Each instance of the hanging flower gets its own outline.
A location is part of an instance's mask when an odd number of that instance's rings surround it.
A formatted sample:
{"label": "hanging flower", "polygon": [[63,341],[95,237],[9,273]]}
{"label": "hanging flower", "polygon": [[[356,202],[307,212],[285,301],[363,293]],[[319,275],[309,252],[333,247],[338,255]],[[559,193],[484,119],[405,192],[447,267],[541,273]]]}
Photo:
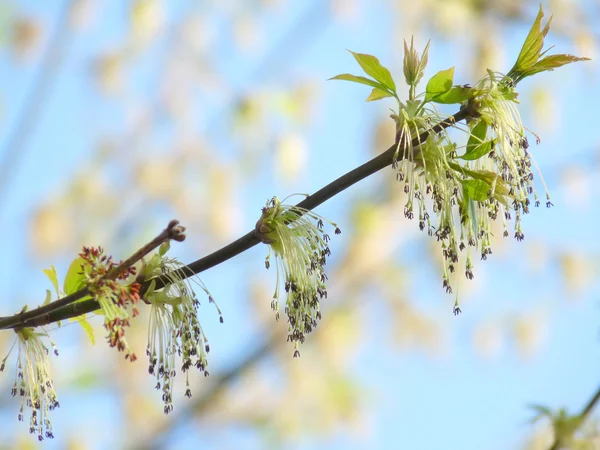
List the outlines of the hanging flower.
{"label": "hanging flower", "polygon": [[[186,267],[174,259],[164,256],[170,245],[165,242],[158,251],[142,268],[142,274],[148,278],[166,274],[171,280],[162,290],[155,291],[153,282],[144,296],[144,300],[151,305],[148,334],[148,344],[146,352],[149,358],[149,373],[155,376],[157,381],[156,388],[163,392],[164,412],[167,414],[173,410],[172,390],[176,371],[176,356],[181,358],[181,370],[185,373],[186,383],[186,397],[192,397],[189,379],[189,369],[195,367],[207,377],[207,355],[210,349],[208,342],[198,318],[198,308],[200,304],[189,281],[185,280],[178,273]],[[220,316],[220,321],[223,322],[221,312],[204,284],[196,277],[195,282],[207,295],[210,303],[214,304]]]}
{"label": "hanging flower", "polygon": [[[56,355],[59,355],[55,345],[46,333],[35,332],[33,328],[23,328],[16,331],[18,347],[18,354],[15,381],[12,388],[11,395],[21,397],[21,405],[18,416],[19,422],[24,420],[25,408],[31,408],[30,424],[29,431],[33,434],[37,434],[39,441],[45,438],[54,438],[50,418],[50,412],[59,406],[59,404],[52,380],[48,355],[48,349],[43,343],[41,338],[45,337],[49,339]],[[6,355],[0,367],[0,371],[4,370],[6,361],[9,355]]]}
{"label": "hanging flower", "polygon": [[138,358],[130,349],[125,336],[125,328],[130,326],[130,319],[139,314],[137,306],[140,296],[139,291],[141,286],[136,281],[125,285],[118,280],[125,280],[136,273],[135,267],[131,267],[121,273],[115,279],[110,279],[106,276],[117,266],[110,256],[104,256],[102,247],[84,247],[80,256],[83,260],[82,269],[85,282],[89,288],[91,294],[101,307],[104,318],[104,327],[108,332],[107,341],[111,347],[115,347],[120,351],[124,351],[126,358],[133,362]]}
{"label": "hanging flower", "polygon": [[[264,262],[268,270],[272,250],[275,256],[277,279],[275,291],[273,296],[272,307],[279,319],[279,306],[280,290],[282,283],[286,293],[285,313],[288,317],[288,340],[295,344],[294,356],[299,356],[298,344],[304,342],[306,334],[311,332],[316,326],[321,317],[319,301],[327,296],[325,282],[327,278],[324,270],[330,251],[328,244],[330,237],[323,231],[323,218],[315,213],[300,207],[283,205],[277,197],[273,197],[262,210],[262,214],[255,227],[256,236],[264,243],[269,245],[269,253]],[[342,233],[336,224],[328,221],[335,229],[335,234]]]}

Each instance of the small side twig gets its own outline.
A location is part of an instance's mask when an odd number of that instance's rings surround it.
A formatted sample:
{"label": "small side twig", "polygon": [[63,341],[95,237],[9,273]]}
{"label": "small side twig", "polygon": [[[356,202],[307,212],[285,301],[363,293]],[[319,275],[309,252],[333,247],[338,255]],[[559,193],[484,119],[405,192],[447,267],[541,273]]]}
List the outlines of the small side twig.
{"label": "small side twig", "polygon": [[[72,314],[65,318],[74,317],[98,309],[98,304],[94,301],[94,305],[82,301],[79,305],[74,303],[91,294],[87,286],[78,291],[55,301],[26,312],[19,313],[13,316],[0,318],[0,329],[15,328],[19,328],[27,326],[39,326],[55,322],[62,319],[60,318],[56,319],[55,311],[64,311],[66,307],[70,307]],[[106,276],[106,280],[113,280],[126,270],[165,242],[172,240],[179,242],[184,241],[186,237],[185,232],[185,227],[181,226],[177,220],[171,220],[165,229],[157,236],[111,270]],[[95,306],[90,311],[89,306]],[[86,303],[86,307],[82,305]]]}

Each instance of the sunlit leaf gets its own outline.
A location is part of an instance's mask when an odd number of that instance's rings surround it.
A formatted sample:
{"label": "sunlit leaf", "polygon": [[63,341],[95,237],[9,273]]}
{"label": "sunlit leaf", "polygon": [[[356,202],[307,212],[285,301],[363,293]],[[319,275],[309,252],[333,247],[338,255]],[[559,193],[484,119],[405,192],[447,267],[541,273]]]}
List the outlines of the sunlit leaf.
{"label": "sunlit leaf", "polygon": [[387,89],[384,85],[378,82],[362,76],[358,76],[345,73],[347,74],[341,74],[333,77],[328,80],[341,80],[354,82],[366,85],[383,90]]}
{"label": "sunlit leaf", "polygon": [[57,295],[58,297],[59,295],[59,285],[57,273],[56,268],[52,265],[51,264],[50,269],[43,269],[43,271],[49,279],[51,282],[54,288]]}
{"label": "sunlit leaf", "polygon": [[476,201],[483,201],[489,198],[490,185],[484,181],[476,179],[467,179],[465,180],[461,180],[464,190],[468,193],[469,197]]}
{"label": "sunlit leaf", "polygon": [[573,55],[565,54],[557,54],[548,56],[542,59],[532,66],[530,70],[527,71],[527,76],[531,75],[545,71],[550,71],[554,69],[570,63],[589,60],[589,58],[583,57],[577,57]]}
{"label": "sunlit leaf", "polygon": [[477,95],[478,90],[469,87],[457,86],[453,86],[452,88],[445,92],[436,96],[432,101],[442,104],[458,104],[463,102]]}
{"label": "sunlit leaf", "polygon": [[75,292],[84,287],[85,283],[84,278],[82,267],[85,263],[84,259],[78,256],[71,264],[68,270],[64,280],[63,287],[63,291],[67,296]]}
{"label": "sunlit leaf", "polygon": [[509,74],[513,72],[521,72],[527,70],[537,62],[540,56],[543,47],[544,39],[550,28],[552,18],[551,16],[543,29],[541,27],[541,22],[544,15],[541,3],[538,14],[526,39],[520,53],[514,66],[511,70]]}
{"label": "sunlit leaf", "polygon": [[71,322],[78,322],[86,333],[92,345],[95,345],[95,339],[94,330],[90,323],[87,320],[85,315],[81,315],[70,319]]}
{"label": "sunlit leaf", "polygon": [[460,157],[461,159],[466,160],[476,160],[486,155],[491,152],[494,147],[496,140],[493,140],[484,142],[474,147],[469,151]]}
{"label": "sunlit leaf", "polygon": [[366,100],[368,102],[377,100],[388,97],[393,97],[393,94],[392,94],[387,91],[382,90],[378,88],[373,88],[372,92]]}
{"label": "sunlit leaf", "polygon": [[495,140],[485,141],[487,134],[488,125],[486,121],[480,120],[472,130],[466,147],[466,151],[464,155],[460,156],[461,159],[468,160],[476,160],[489,153],[493,148]]}
{"label": "sunlit leaf", "polygon": [[357,53],[350,51],[365,73],[385,86],[392,92],[396,92],[396,86],[389,70],[381,65],[377,57],[367,54]]}
{"label": "sunlit leaf", "polygon": [[47,289],[46,291],[46,295],[45,300],[42,305],[44,306],[50,303],[52,297],[51,292],[51,291]]}
{"label": "sunlit leaf", "polygon": [[454,71],[454,67],[450,67],[452,68],[440,71],[433,76],[428,82],[426,88],[425,102],[430,101],[443,94],[447,92],[452,88],[453,82]]}
{"label": "sunlit leaf", "polygon": [[532,404],[534,405],[529,405],[529,408],[533,410],[537,414],[531,419],[531,423],[534,423],[543,417],[546,417],[551,418],[552,416],[552,412],[549,408],[542,405],[536,404]]}
{"label": "sunlit leaf", "polygon": [[552,70],[555,68],[574,62],[589,60],[589,58],[580,57],[564,54],[552,55],[541,58],[549,49],[542,51],[544,39],[550,28],[552,16],[542,29],[541,23],[544,13],[540,4],[539,12],[525,41],[515,64],[509,72],[507,76],[516,83],[525,78],[540,72]]}

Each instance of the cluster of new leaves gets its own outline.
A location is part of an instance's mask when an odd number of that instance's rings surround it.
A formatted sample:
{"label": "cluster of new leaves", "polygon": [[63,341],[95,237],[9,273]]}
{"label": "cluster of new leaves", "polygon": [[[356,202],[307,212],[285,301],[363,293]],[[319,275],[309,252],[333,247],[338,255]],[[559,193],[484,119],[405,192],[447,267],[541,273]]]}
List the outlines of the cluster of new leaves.
{"label": "cluster of new leaves", "polygon": [[[176,356],[181,358],[181,371],[185,373],[186,385],[185,396],[192,397],[189,379],[189,369],[195,367],[207,377],[207,354],[210,349],[208,342],[198,318],[198,308],[200,304],[189,282],[185,280],[185,268],[183,264],[166,256],[169,246],[168,242],[160,246],[158,252],[150,260],[143,263],[141,272],[146,280],[158,276],[167,276],[171,282],[161,290],[155,290],[155,284],[153,280],[144,296],[144,301],[150,305],[150,316],[148,330],[148,343],[146,351],[149,358],[149,373],[157,379],[156,389],[162,390],[165,414],[173,411],[172,391],[176,368],[175,360]],[[221,312],[206,287],[200,280],[196,278],[195,283],[207,294],[210,303],[214,304],[223,323]]]}
{"label": "cluster of new leaves", "polygon": [[[338,75],[332,79],[351,81],[374,87],[367,101],[390,97],[396,98],[398,107],[391,116],[396,124],[396,148],[394,166],[407,198],[403,213],[408,219],[418,218],[420,230],[425,229],[438,240],[444,260],[442,283],[447,292],[452,293],[451,274],[457,271],[460,260],[464,260],[462,268],[467,279],[473,279],[472,251],[476,251],[485,260],[492,252],[492,222],[498,219],[502,220],[505,236],[509,235],[507,222],[514,219],[514,235],[519,241],[524,238],[521,222],[522,215],[529,212],[531,204],[539,205],[540,201],[533,185],[534,174],[532,168],[535,164],[529,149],[528,139],[517,108],[516,84],[525,77],[573,62],[586,59],[567,55],[544,56],[543,41],[549,29],[549,22],[542,30],[541,23],[543,12],[541,8],[515,65],[507,75],[490,71],[474,86],[454,84],[454,68],[440,71],[428,81],[423,95],[414,95],[427,65],[429,42],[420,57],[412,42],[404,45],[404,77],[409,89],[409,98],[404,102],[399,99],[394,81],[390,73],[374,56],[351,52],[369,78],[347,74]],[[466,132],[469,136],[465,146],[460,146],[446,130],[436,131],[434,126],[446,118],[435,109],[435,104],[457,104],[468,113]],[[460,313],[457,296],[454,312]],[[546,205],[551,206],[549,195],[546,190]],[[419,139],[424,133],[428,136],[423,142]],[[430,210],[437,218],[432,222]]]}
{"label": "cluster of new leaves", "polygon": [[[303,343],[306,335],[314,329],[321,317],[319,300],[328,297],[325,282],[327,278],[324,270],[330,251],[328,244],[330,237],[323,229],[323,218],[315,213],[299,207],[282,204],[277,197],[273,197],[262,210],[262,214],[255,227],[256,234],[262,242],[269,245],[269,253],[265,261],[266,269],[270,267],[271,249],[275,256],[277,276],[276,286],[272,302],[272,306],[278,320],[280,289],[282,282],[286,293],[285,313],[288,318],[288,341],[293,342],[295,346],[294,357],[299,356],[299,343]],[[330,221],[335,230],[335,234],[341,233],[340,229]]]}
{"label": "cluster of new leaves", "polygon": [[569,414],[567,410],[563,408],[553,411],[549,408],[542,405],[531,405],[531,408],[537,413],[530,422],[534,423],[542,419],[546,419],[550,422],[554,436],[554,440],[555,444],[553,448],[569,448],[573,449],[582,448],[591,448],[586,445],[585,440],[578,439],[576,435],[586,417],[587,413],[581,414]]}

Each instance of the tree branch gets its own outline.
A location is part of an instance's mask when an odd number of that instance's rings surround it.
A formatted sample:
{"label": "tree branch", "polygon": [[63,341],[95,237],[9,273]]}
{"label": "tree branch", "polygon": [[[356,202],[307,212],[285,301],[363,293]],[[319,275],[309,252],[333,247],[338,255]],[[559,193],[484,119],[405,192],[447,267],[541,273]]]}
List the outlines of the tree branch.
{"label": "tree branch", "polygon": [[[75,302],[88,295],[89,291],[87,287],[70,295],[46,305],[24,313],[19,313],[13,316],[0,317],[0,329],[18,328],[26,326],[33,327],[47,324],[77,316],[97,310],[99,306],[95,300],[91,299],[76,303]],[[392,164],[397,152],[399,143],[395,142],[385,151],[369,161],[347,173],[335,180],[300,202],[295,206],[308,210],[313,209],[349,187]],[[170,283],[173,278],[185,279],[202,272],[232,258],[260,243],[253,230],[242,237],[220,249],[171,273],[163,275],[152,280],[148,280],[143,283],[141,292],[145,292],[151,281],[155,281],[155,289],[160,289]],[[411,145],[418,150],[418,146],[426,141],[430,133],[437,133],[472,115],[469,109],[465,108],[442,121],[412,140]]]}
{"label": "tree branch", "polygon": [[[579,415],[577,425],[572,431],[571,438],[575,433],[585,422],[597,404],[600,399],[600,386],[596,391],[594,395],[588,402],[583,409]],[[552,445],[549,450],[559,450],[563,448],[564,442],[564,437],[557,435],[555,431],[555,439]]]}
{"label": "tree branch", "polygon": [[[79,305],[85,303],[84,301],[79,304],[74,302],[91,294],[87,286],[63,298],[42,306],[30,311],[22,312],[10,317],[0,318],[0,328],[20,328],[24,326],[39,326],[48,324],[62,319],[53,319],[55,311],[62,311],[65,307],[69,307],[75,312],[80,310]],[[171,220],[166,228],[157,236],[124,261],[121,262],[117,265],[105,275],[104,279],[109,280],[114,280],[122,273],[141,259],[167,241],[172,240],[182,242],[185,238],[185,227],[179,225],[179,221],[175,220]],[[98,309],[99,307],[98,303],[94,301],[96,307],[90,311],[85,310],[64,318],[74,317],[78,315]],[[10,324],[16,320],[20,322],[16,325]],[[3,326],[6,321],[9,325]]]}

